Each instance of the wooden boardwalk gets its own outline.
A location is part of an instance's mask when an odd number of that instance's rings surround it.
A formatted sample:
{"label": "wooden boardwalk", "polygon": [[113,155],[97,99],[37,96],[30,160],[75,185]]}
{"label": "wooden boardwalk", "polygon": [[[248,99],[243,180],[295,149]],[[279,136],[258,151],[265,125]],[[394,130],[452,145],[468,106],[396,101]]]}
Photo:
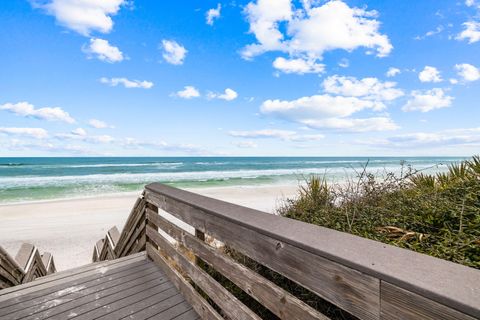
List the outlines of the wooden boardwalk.
{"label": "wooden boardwalk", "polygon": [[26,284],[16,286],[0,291],[0,320],[15,319],[123,319],[171,319],[182,320],[199,319],[198,315],[170,281],[163,271],[154,263],[146,258],[146,253],[142,252],[111,261],[95,263],[47,276]]}
{"label": "wooden boardwalk", "polygon": [[[306,320],[352,318],[363,320],[469,320],[480,319],[480,271],[457,264],[367,239],[239,206],[164,185],[154,183],[147,186],[136,202],[121,232],[115,227],[111,228],[103,239],[96,241],[92,256],[93,263],[79,268],[47,275],[55,270],[53,260],[48,253],[41,254],[34,246],[25,244],[14,259],[0,247],[0,287],[8,287],[0,291],[0,319],[172,319],[259,320],[263,319]],[[331,309],[343,312],[339,317]],[[258,304],[269,314],[259,311]],[[297,288],[289,288],[293,282]]]}

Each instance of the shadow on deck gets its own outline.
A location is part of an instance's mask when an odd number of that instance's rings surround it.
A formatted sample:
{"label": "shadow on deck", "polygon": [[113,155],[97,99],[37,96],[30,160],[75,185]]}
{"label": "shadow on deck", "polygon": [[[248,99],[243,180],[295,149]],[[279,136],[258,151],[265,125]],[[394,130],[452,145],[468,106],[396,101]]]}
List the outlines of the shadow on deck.
{"label": "shadow on deck", "polygon": [[198,319],[198,315],[170,281],[163,271],[154,263],[146,258],[146,253],[142,252],[111,261],[95,263],[44,277],[29,283],[5,289],[0,291],[0,319],[101,319],[160,319],[164,320],[173,319],[179,320]]}

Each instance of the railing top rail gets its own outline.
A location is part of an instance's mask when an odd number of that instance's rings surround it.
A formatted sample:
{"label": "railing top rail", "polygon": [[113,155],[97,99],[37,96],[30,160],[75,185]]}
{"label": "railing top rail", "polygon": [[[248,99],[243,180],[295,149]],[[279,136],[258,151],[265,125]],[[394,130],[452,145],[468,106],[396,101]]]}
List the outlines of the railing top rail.
{"label": "railing top rail", "polygon": [[157,183],[152,183],[145,187],[147,192],[175,200],[214,216],[240,225],[275,239],[365,273],[446,305],[473,315],[480,316],[480,271],[447,261],[349,234],[287,218],[240,206]]}

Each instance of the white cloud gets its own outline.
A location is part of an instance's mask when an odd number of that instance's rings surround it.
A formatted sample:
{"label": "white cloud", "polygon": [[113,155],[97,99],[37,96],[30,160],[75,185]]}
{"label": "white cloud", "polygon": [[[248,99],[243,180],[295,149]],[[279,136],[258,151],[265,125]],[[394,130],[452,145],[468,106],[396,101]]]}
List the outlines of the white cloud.
{"label": "white cloud", "polygon": [[294,131],[274,129],[262,129],[264,130],[244,131],[230,131],[229,134],[234,137],[259,139],[260,138],[274,138],[286,141],[314,141],[319,140],[324,138],[324,135],[318,134],[304,135],[298,134]]}
{"label": "white cloud", "polygon": [[208,25],[212,25],[214,24],[214,20],[220,18],[221,12],[221,4],[219,3],[216,8],[212,8],[207,11],[206,16],[206,22]]}
{"label": "white cloud", "polygon": [[415,90],[411,92],[411,97],[408,101],[402,108],[403,111],[417,111],[426,112],[441,108],[449,107],[451,104],[454,98],[445,94],[443,90],[439,88],[435,88],[430,90],[424,91]]}
{"label": "white cloud", "polygon": [[181,45],[175,41],[171,40],[167,40],[163,39],[162,42],[163,57],[168,63],[176,65],[180,65],[183,64],[185,58],[188,51]]}
{"label": "white cloud", "polygon": [[363,141],[364,144],[375,145],[390,148],[427,148],[452,146],[467,145],[480,145],[480,127],[478,128],[466,128],[452,129],[435,132],[418,132],[403,134],[372,141]]}
{"label": "white cloud", "polygon": [[153,87],[153,82],[147,81],[134,80],[130,80],[126,78],[112,78],[110,79],[103,77],[100,80],[101,83],[107,84],[111,86],[117,86],[121,84],[126,88],[138,88],[149,89]]}
{"label": "white cloud", "polygon": [[390,117],[373,117],[371,118],[365,118],[361,119],[353,118],[337,118],[315,119],[307,119],[303,121],[303,124],[311,128],[316,129],[335,129],[344,131],[359,132],[382,131],[386,131],[395,130],[399,128]]}
{"label": "white cloud", "polygon": [[421,82],[433,82],[435,83],[443,81],[440,75],[440,72],[435,67],[429,66],[425,66],[425,68],[419,73],[418,77]]}
{"label": "white cloud", "polygon": [[0,133],[6,134],[9,135],[15,135],[29,137],[37,139],[43,139],[48,137],[48,133],[45,129],[41,128],[29,128],[7,127],[0,127]]}
{"label": "white cloud", "polygon": [[350,63],[348,59],[343,58],[343,59],[340,60],[338,64],[340,67],[345,68],[349,67]]}
{"label": "white cloud", "polygon": [[69,133],[60,133],[55,135],[55,138],[62,140],[76,140],[85,142],[89,143],[100,144],[111,143],[115,141],[116,140],[112,137],[108,135],[95,135],[91,136],[87,134],[85,130],[81,128],[78,128],[73,130]]}
{"label": "white cloud", "polygon": [[386,76],[389,77],[394,77],[402,72],[401,71],[401,70],[397,68],[393,67],[390,67],[386,73]]}
{"label": "white cloud", "polygon": [[94,128],[99,129],[110,128],[114,128],[114,126],[110,125],[103,121],[96,119],[90,119],[88,122],[89,125]]}
{"label": "white cloud", "polygon": [[471,44],[480,41],[480,22],[474,21],[468,21],[464,23],[463,22],[464,29],[462,32],[457,35],[456,39],[459,40],[468,40],[468,43]]}
{"label": "white cloud", "polygon": [[242,141],[234,143],[237,147],[242,148],[257,148],[258,146],[255,142],[251,141]]}
{"label": "white cloud", "polygon": [[475,81],[480,79],[480,68],[477,68],[470,64],[465,63],[461,64],[456,64],[455,67],[456,71],[457,69],[457,74],[465,81]]}
{"label": "white cloud", "polygon": [[376,50],[377,56],[382,57],[387,56],[393,48],[387,36],[379,32],[380,22],[375,19],[377,13],[360,8],[352,8],[342,1],[338,0],[333,0],[321,5],[315,6],[319,2],[303,1],[303,8],[294,8],[291,0],[258,0],[247,5],[245,11],[250,27],[250,32],[255,35],[258,42],[245,47],[242,52],[242,56],[247,60],[265,52],[272,51],[278,51],[288,53],[291,59],[302,59],[306,61],[312,61],[321,60],[325,52],[337,49],[343,49],[349,51],[362,47],[372,50]]}
{"label": "white cloud", "polygon": [[372,77],[364,78],[359,80],[353,77],[347,77],[334,75],[325,79],[322,84],[325,92],[339,95],[355,97],[363,97],[364,99],[380,101],[389,101],[394,100],[404,95],[403,91],[397,88],[395,82],[382,82],[377,79]]}
{"label": "white cloud", "polygon": [[324,71],[326,65],[319,63],[315,62],[315,59],[304,59],[302,58],[286,59],[282,57],[277,57],[273,63],[273,67],[285,73],[295,73],[299,74],[312,73],[320,73]]}
{"label": "white cloud", "polygon": [[382,111],[386,107],[381,101],[370,100],[365,98],[337,96],[324,94],[320,95],[309,96],[290,101],[280,100],[267,100],[262,103],[260,110],[262,114],[274,116],[301,124],[314,129],[336,129],[346,131],[370,131],[393,130],[398,128],[390,118],[386,116],[381,116],[369,118],[351,118],[352,115],[363,110]]}
{"label": "white cloud", "polygon": [[440,33],[444,30],[444,27],[441,25],[438,26],[434,29],[436,30],[432,30],[425,33],[425,34],[421,36],[417,36],[413,39],[418,40],[422,40],[428,37],[430,37]]}
{"label": "white cloud", "polygon": [[99,1],[87,0],[48,0],[46,1],[32,0],[33,6],[43,8],[49,14],[54,16],[59,24],[75,31],[87,37],[93,31],[107,33],[111,31],[113,26],[113,22],[111,16],[116,14],[122,5],[126,4],[127,0],[103,0]]}
{"label": "white cloud", "polygon": [[207,96],[209,99],[213,99],[215,98],[224,100],[229,101],[235,100],[238,96],[238,93],[232,89],[228,88],[226,88],[224,92],[225,93],[220,94],[211,92],[209,92]]}
{"label": "white cloud", "polygon": [[200,93],[199,92],[195,87],[191,86],[186,86],[185,85],[184,90],[181,90],[171,95],[177,96],[181,98],[188,99],[199,97],[200,97]]}
{"label": "white cloud", "polygon": [[0,110],[5,110],[15,114],[19,116],[30,117],[50,121],[60,121],[70,123],[74,123],[75,121],[69,114],[69,113],[58,107],[46,107],[37,109],[31,104],[27,102],[14,103],[16,104],[8,103],[0,105]]}
{"label": "white cloud", "polygon": [[111,45],[107,40],[96,38],[91,38],[88,46],[83,48],[83,51],[88,54],[89,59],[93,56],[102,61],[110,63],[121,62],[124,58],[123,53],[116,47]]}
{"label": "white cloud", "polygon": [[73,130],[72,131],[71,133],[75,135],[82,136],[86,136],[87,134],[87,132],[82,128],[78,128]]}
{"label": "white cloud", "polygon": [[160,150],[172,152],[179,152],[187,154],[204,155],[212,154],[212,152],[205,149],[200,146],[191,144],[173,144],[160,140],[155,141],[155,140],[144,141],[133,138],[126,138],[120,143],[123,147],[133,149],[144,149],[142,148]]}

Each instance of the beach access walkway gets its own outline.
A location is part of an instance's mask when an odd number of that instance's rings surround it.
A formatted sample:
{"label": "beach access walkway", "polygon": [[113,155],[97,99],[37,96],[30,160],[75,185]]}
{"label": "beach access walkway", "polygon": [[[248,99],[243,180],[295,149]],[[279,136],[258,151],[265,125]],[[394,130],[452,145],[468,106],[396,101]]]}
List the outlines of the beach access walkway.
{"label": "beach access walkway", "polygon": [[146,185],[142,195],[136,202],[121,233],[113,226],[103,238],[95,243],[92,257],[93,263],[79,268],[54,273],[48,254],[40,255],[36,248],[19,255],[22,264],[1,253],[0,283],[22,284],[0,290],[0,319],[218,319],[327,319],[331,318],[372,320],[383,319],[480,319],[480,270],[464,266],[349,234],[235,205],[157,183]]}

